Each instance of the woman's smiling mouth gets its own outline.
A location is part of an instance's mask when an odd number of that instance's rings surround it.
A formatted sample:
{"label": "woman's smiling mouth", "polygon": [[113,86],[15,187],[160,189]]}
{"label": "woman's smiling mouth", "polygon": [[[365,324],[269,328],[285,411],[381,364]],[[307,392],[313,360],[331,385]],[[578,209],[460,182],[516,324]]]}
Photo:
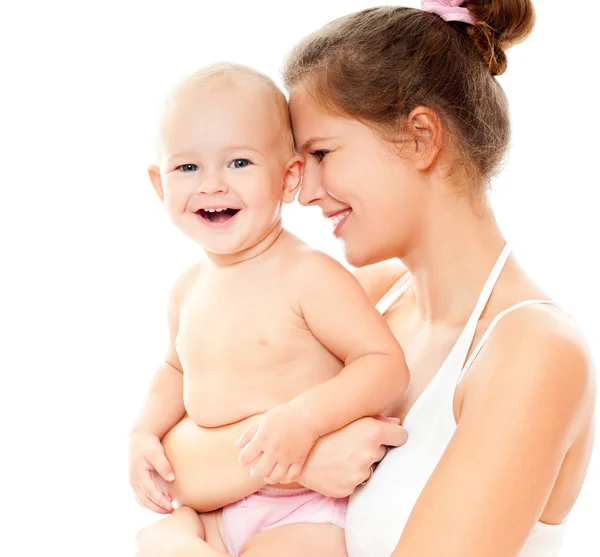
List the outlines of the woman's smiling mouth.
{"label": "woman's smiling mouth", "polygon": [[350,209],[344,209],[346,210],[339,211],[330,215],[326,216],[331,222],[334,228],[333,232],[335,236],[338,236],[341,228],[349,215],[353,211]]}

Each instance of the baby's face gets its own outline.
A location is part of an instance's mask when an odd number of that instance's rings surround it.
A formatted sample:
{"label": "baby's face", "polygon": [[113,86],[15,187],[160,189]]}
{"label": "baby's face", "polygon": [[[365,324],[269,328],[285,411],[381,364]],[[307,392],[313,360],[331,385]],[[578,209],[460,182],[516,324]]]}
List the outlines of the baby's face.
{"label": "baby's face", "polygon": [[282,202],[287,200],[284,185],[286,169],[292,154],[284,145],[280,113],[271,93],[260,86],[214,82],[192,85],[179,92],[167,108],[161,132],[161,150],[160,173],[166,210],[178,228],[208,251],[217,254],[231,254],[240,252],[257,244],[269,234],[280,221]]}

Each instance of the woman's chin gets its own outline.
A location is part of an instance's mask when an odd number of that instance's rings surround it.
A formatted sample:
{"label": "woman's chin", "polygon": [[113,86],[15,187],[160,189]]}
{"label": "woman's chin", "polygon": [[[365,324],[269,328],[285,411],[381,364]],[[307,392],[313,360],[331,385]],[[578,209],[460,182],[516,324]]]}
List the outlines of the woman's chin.
{"label": "woman's chin", "polygon": [[358,268],[373,264],[381,261],[381,259],[374,256],[373,252],[363,249],[353,249],[346,244],[345,255],[346,260],[352,267]]}

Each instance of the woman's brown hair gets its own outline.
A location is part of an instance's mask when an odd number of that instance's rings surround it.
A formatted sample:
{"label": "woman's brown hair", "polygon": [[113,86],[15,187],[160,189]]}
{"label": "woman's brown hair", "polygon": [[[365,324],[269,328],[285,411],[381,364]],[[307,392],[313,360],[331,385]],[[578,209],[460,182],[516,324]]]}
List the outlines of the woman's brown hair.
{"label": "woman's brown hair", "polygon": [[463,163],[485,183],[494,175],[506,151],[510,136],[510,124],[506,97],[495,76],[504,72],[507,64],[505,52],[510,46],[525,39],[533,29],[536,18],[531,0],[470,0],[464,4],[478,21],[474,26],[459,22],[447,22],[435,14],[405,7],[383,7],[368,9],[337,19],[307,37],[293,49],[286,61],[283,78],[288,91],[300,84],[325,108],[366,123],[390,140],[397,140],[409,113],[417,106],[427,106],[436,112],[463,153]]}

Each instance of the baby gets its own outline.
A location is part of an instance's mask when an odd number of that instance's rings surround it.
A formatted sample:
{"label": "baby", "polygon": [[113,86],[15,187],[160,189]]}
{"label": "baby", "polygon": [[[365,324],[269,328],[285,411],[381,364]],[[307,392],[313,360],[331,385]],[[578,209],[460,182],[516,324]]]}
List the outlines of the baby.
{"label": "baby", "polygon": [[[240,465],[250,466],[249,473],[270,485],[241,502],[223,509],[223,536],[229,553],[238,556],[253,535],[284,525],[312,523],[316,536],[327,536],[343,528],[347,499],[330,499],[293,483],[317,439],[362,417],[379,414],[399,398],[408,385],[409,376],[403,352],[387,326],[354,277],[337,261],[311,248],[281,227],[282,205],[293,201],[302,181],[303,159],[295,154],[286,98],[270,79],[247,67],[221,64],[204,69],[185,81],[168,99],[160,133],[160,164],[149,168],[150,179],[174,225],[203,248],[208,258],[187,270],[173,286],[169,316],[171,340],[165,365],[158,371],[141,419],[165,432],[186,414],[200,426],[215,428],[235,423],[252,416],[262,415],[257,425],[238,439]],[[165,408],[161,416],[152,416],[152,408]],[[345,224],[335,215],[330,218],[336,226]],[[259,542],[268,544],[268,534],[262,533]]]}

